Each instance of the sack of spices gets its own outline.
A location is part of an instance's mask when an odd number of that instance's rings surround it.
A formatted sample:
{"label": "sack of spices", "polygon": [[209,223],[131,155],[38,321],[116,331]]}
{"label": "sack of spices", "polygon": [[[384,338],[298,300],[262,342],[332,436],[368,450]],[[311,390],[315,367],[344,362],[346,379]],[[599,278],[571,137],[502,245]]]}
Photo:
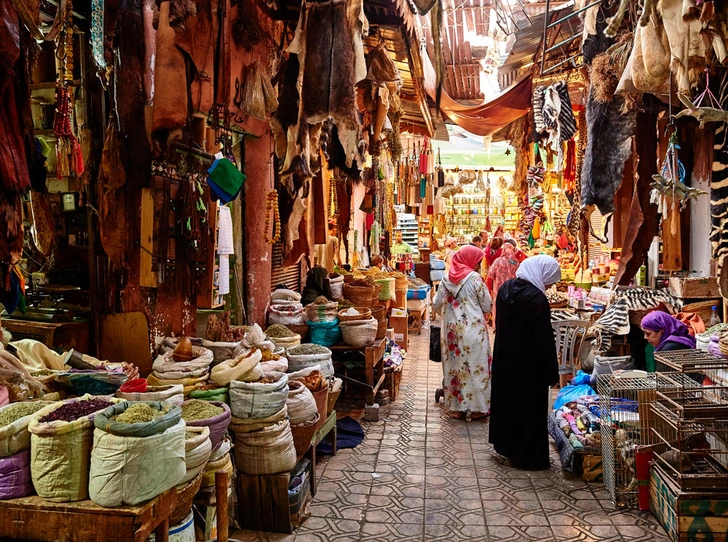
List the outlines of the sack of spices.
{"label": "sack of spices", "polygon": [[186,473],[181,483],[184,484],[192,480],[203,471],[212,451],[212,445],[209,437],[210,433],[208,427],[195,427],[187,426],[185,432],[185,459]]}
{"label": "sack of spices", "polygon": [[116,392],[116,397],[130,401],[163,401],[178,405],[184,401],[184,385],[178,384],[160,386],[146,386],[145,391],[133,392],[128,392],[120,390]]}
{"label": "sack of spices", "polygon": [[182,416],[182,410],[180,406],[164,402],[154,401],[150,402],[126,402],[115,405],[97,414],[94,420],[94,427],[119,436],[136,437],[145,437],[163,432],[178,423]]}
{"label": "sack of spices", "polygon": [[197,346],[192,346],[192,359],[189,361],[174,361],[174,351],[168,351],[159,355],[155,360],[153,364],[153,372],[158,378],[167,379],[175,379],[191,377],[197,377],[207,372],[214,358],[213,353],[209,350],[205,348]]}
{"label": "sack of spices", "polygon": [[153,373],[147,377],[147,381],[150,386],[159,387],[169,385],[183,385],[183,393],[186,397],[192,391],[196,389],[198,385],[205,382],[208,378],[209,374],[207,373],[198,377],[191,377],[179,379],[163,379],[159,378]]}
{"label": "sack of spices", "polygon": [[262,360],[262,352],[258,349],[255,349],[242,353],[235,358],[224,361],[213,368],[210,374],[210,379],[220,386],[227,386],[232,380],[251,381],[257,381],[264,375],[259,362]]}
{"label": "sack of spices", "polygon": [[247,474],[257,475],[290,472],[296,464],[297,457],[289,421],[285,420],[257,431],[246,433],[236,433],[234,451],[236,464],[239,470]]}
{"label": "sack of spices", "polygon": [[321,296],[312,303],[305,307],[305,311],[308,321],[313,322],[331,322],[337,319],[338,307],[338,302],[336,301],[331,302],[325,297]]}
{"label": "sack of spices", "polygon": [[296,372],[316,365],[320,365],[320,369],[325,376],[333,376],[334,370],[332,360],[332,353],[327,347],[315,344],[303,344],[299,346],[288,350],[286,354],[289,365],[289,372]]}
{"label": "sack of spices", "polygon": [[286,326],[279,324],[274,324],[267,328],[264,334],[274,343],[277,348],[290,348],[301,344],[301,336],[298,334],[292,331]]}
{"label": "sack of spices", "polygon": [[[97,426],[94,431],[88,488],[90,498],[96,503],[105,507],[133,506],[153,498],[183,482],[186,472],[185,423],[178,417],[177,422],[164,430],[143,437],[125,436],[108,432]],[[128,410],[118,415],[115,424],[122,424],[121,418]],[[132,416],[130,426],[153,422],[135,422]],[[149,406],[154,403],[133,403],[130,409],[134,405]],[[172,409],[181,409],[176,405],[172,405]]]}
{"label": "sack of spices", "polygon": [[302,382],[294,381],[289,381],[289,388],[287,403],[286,403],[291,424],[295,425],[311,421],[317,416],[318,410],[313,396],[311,392]]}
{"label": "sack of spices", "polygon": [[30,434],[27,428],[33,414],[47,406],[53,404],[53,402],[20,402],[10,404],[0,408],[0,458],[14,455],[30,447]]}
{"label": "sack of spices", "polygon": [[229,430],[235,435],[238,433],[247,433],[257,431],[278,423],[286,419],[288,415],[287,406],[284,404],[280,411],[272,415],[265,418],[238,418],[232,415]]}
{"label": "sack of spices", "polygon": [[292,325],[304,324],[304,310],[301,303],[293,303],[289,302],[285,304],[275,304],[270,306],[268,310],[268,324],[271,325],[275,324]]}
{"label": "sack of spices", "polygon": [[[337,319],[330,322],[306,322],[310,330],[310,340],[313,344],[326,347],[335,345],[341,343],[341,331],[339,325],[338,317]],[[306,346],[305,344],[300,346]]]}
{"label": "sack of spices", "polygon": [[0,500],[18,498],[28,496],[33,494],[33,487],[30,469],[30,450],[27,449],[16,454],[0,458]]}
{"label": "sack of spices", "polygon": [[208,427],[210,432],[209,436],[212,446],[213,451],[219,447],[230,423],[231,413],[230,408],[227,404],[220,402],[210,402],[197,399],[191,399],[181,404],[182,412],[182,418],[189,427]]}
{"label": "sack of spices", "polygon": [[288,392],[288,376],[284,373],[271,372],[264,374],[264,378],[257,382],[245,382],[233,381],[230,385],[230,400],[232,414],[239,418],[264,418],[279,412],[286,403]]}
{"label": "sack of spices", "polygon": [[208,383],[206,384],[202,384],[194,390],[189,393],[189,397],[206,401],[217,401],[229,404],[229,387],[220,387],[213,383]]}
{"label": "sack of spices", "polygon": [[88,498],[88,488],[94,420],[96,413],[124,400],[115,398],[109,399],[86,395],[82,397],[50,405],[34,413],[28,425],[28,429],[31,434],[31,451],[30,456],[32,481],[37,494],[46,499],[57,502],[80,501]]}

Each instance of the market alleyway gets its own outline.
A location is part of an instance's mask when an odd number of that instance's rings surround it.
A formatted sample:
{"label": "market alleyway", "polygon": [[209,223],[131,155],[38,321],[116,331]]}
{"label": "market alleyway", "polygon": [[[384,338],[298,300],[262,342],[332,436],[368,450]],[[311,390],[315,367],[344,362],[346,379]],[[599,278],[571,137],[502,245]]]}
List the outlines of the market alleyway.
{"label": "market alleyway", "polygon": [[[488,441],[488,423],[480,421],[468,422],[450,419],[434,401],[434,392],[441,385],[442,373],[439,365],[428,361],[428,331],[424,329],[421,336],[412,336],[398,400],[382,410],[379,423],[363,422],[367,438],[354,450],[342,450],[334,457],[321,460],[317,467],[318,489],[311,505],[311,515],[292,536],[238,531],[231,536],[243,541],[268,541],[323,542],[364,540],[368,542],[441,541],[543,542],[594,541],[617,542],[668,541],[664,531],[648,512],[614,510],[602,483],[587,484],[579,478],[563,473],[555,447],[552,453],[552,470],[529,473],[512,469],[494,453]],[[514,431],[528,431],[528,421],[514,420]],[[518,383],[513,383],[514,400],[523,400],[518,394]]]}

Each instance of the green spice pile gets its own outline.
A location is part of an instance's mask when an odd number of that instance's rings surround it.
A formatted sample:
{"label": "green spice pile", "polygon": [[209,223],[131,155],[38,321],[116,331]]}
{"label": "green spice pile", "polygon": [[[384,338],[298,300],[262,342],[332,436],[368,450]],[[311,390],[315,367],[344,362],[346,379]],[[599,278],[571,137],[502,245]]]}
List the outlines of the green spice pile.
{"label": "green spice pile", "polygon": [[330,301],[324,296],[319,296],[314,300],[313,304],[316,305],[325,305],[329,303]]}
{"label": "green spice pile", "polygon": [[109,407],[114,403],[103,399],[91,399],[72,402],[67,403],[54,410],[39,420],[40,423],[46,423],[54,421],[63,421],[70,422],[89,415]]}
{"label": "green spice pile", "polygon": [[167,385],[165,386],[147,386],[146,391],[147,392],[158,392],[165,391],[173,387],[171,385]]}
{"label": "green spice pile", "polygon": [[187,422],[198,421],[208,419],[223,413],[224,409],[216,406],[206,401],[195,399],[191,399],[181,405],[182,411],[182,418]]}
{"label": "green spice pile", "polygon": [[331,352],[328,348],[315,344],[309,343],[305,343],[288,350],[289,353],[293,355],[308,355],[327,354]]}
{"label": "green spice pile", "polygon": [[343,310],[354,306],[355,305],[351,302],[345,299],[340,299],[338,303],[338,308],[339,310]]}
{"label": "green spice pile", "polygon": [[186,432],[185,430],[185,440],[190,440],[199,436],[202,433],[187,430]]}
{"label": "green spice pile", "polygon": [[161,416],[164,412],[156,409],[145,403],[133,403],[122,413],[112,417],[113,420],[119,422],[129,424],[151,422],[157,417]]}
{"label": "green spice pile", "polygon": [[292,337],[297,335],[284,325],[279,324],[275,324],[267,328],[266,333],[267,337],[274,338],[281,338]]}
{"label": "green spice pile", "polygon": [[44,404],[29,402],[21,402],[19,403],[15,403],[1,411],[0,412],[0,427],[4,427],[26,416],[33,414],[45,406]]}

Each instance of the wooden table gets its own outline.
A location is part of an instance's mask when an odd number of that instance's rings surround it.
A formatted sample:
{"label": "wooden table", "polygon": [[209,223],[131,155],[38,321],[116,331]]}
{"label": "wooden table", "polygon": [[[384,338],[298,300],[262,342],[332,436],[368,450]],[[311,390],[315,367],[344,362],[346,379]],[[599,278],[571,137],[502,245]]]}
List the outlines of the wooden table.
{"label": "wooden table", "polygon": [[8,318],[3,318],[2,327],[7,329],[13,336],[13,340],[28,339],[33,339],[41,342],[53,350],[60,351],[66,351],[72,348],[82,353],[90,353],[90,326],[88,321],[80,322],[42,322]]}
{"label": "wooden table", "polygon": [[169,518],[176,505],[177,499],[176,489],[172,488],[159,496],[139,506],[126,506],[118,508],[105,508],[89,500],[67,503],[57,503],[35,496],[1,501],[0,507],[0,539],[8,538],[31,541],[48,542],[58,541],[71,542],[144,542],[153,531],[158,542],[168,542]]}
{"label": "wooden table", "polygon": [[336,359],[346,353],[355,353],[363,356],[365,364],[365,382],[358,381],[345,375],[337,375],[346,381],[354,383],[367,389],[367,397],[366,402],[368,406],[374,404],[374,399],[377,392],[384,381],[384,362],[383,358],[385,350],[386,341],[383,339],[375,342],[372,346],[360,347],[354,347],[344,344],[337,345],[330,347],[334,361],[341,361]]}

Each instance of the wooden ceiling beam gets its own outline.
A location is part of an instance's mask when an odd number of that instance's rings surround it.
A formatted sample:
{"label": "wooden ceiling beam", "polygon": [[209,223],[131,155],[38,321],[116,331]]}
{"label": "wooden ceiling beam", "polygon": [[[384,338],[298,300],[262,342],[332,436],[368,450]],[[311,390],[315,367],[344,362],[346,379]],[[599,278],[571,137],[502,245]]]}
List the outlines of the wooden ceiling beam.
{"label": "wooden ceiling beam", "polygon": [[424,79],[423,67],[419,49],[419,44],[413,44],[411,39],[406,29],[401,29],[403,40],[410,57],[410,62],[412,77],[418,99],[418,103],[426,131],[430,137],[434,136],[435,129],[432,117],[427,102],[427,96],[423,85]]}

